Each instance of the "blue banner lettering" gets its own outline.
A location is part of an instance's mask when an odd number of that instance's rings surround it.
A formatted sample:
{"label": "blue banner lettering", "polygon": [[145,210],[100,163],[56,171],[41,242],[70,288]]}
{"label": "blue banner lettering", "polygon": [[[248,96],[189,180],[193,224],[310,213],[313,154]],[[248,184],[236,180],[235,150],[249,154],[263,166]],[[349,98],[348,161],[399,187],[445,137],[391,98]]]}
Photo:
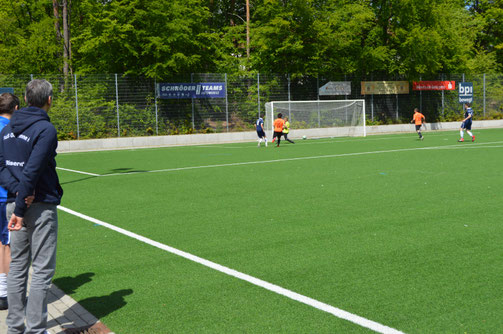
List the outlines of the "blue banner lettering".
{"label": "blue banner lettering", "polygon": [[162,99],[175,99],[198,98],[225,98],[226,94],[226,90],[225,83],[215,83],[158,83],[158,97]]}

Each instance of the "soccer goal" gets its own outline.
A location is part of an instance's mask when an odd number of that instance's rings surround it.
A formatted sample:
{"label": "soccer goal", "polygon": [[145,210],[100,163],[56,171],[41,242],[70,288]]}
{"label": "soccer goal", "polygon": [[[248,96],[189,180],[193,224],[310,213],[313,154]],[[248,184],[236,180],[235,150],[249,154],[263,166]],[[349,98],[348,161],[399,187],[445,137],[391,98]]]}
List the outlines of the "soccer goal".
{"label": "soccer goal", "polygon": [[316,100],[312,101],[274,101],[266,103],[266,113],[264,121],[264,126],[268,134],[274,130],[272,125],[279,112],[283,114],[283,118],[288,117],[294,137],[306,135],[312,137],[347,136],[366,136],[365,119],[365,100]]}

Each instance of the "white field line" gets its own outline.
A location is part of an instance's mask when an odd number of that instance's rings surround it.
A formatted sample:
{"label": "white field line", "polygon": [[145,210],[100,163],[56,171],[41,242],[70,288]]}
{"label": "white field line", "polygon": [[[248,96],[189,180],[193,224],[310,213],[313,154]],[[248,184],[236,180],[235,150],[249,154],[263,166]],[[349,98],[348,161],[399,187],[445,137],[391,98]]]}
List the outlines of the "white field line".
{"label": "white field line", "polygon": [[500,146],[488,146],[491,145],[503,143],[503,141],[495,141],[497,142],[476,143],[472,143],[464,145],[462,144],[458,144],[439,146],[414,148],[410,148],[390,150],[371,151],[350,153],[335,154],[331,155],[314,156],[268,160],[253,161],[236,163],[220,164],[211,165],[193,166],[155,170],[118,173],[103,174],[99,174],[58,167],[55,168],[62,170],[99,177],[114,176],[149,173],[170,172],[187,170],[209,168],[224,167],[245,165],[258,164],[272,163],[288,161],[308,160],[315,159],[331,158],[375,154],[389,153],[422,150],[447,149],[457,149],[480,148],[494,148]]}
{"label": "white field line", "polygon": [[[99,176],[112,176],[127,175],[143,173],[151,173],[168,172],[188,170],[197,169],[223,167],[257,164],[274,163],[288,161],[310,160],[315,159],[331,158],[363,155],[387,153],[401,152],[421,150],[446,149],[449,148],[468,148],[468,146],[464,147],[457,144],[451,145],[430,147],[410,148],[390,150],[371,151],[350,153],[336,154],[330,155],[314,156],[268,160],[253,161],[236,163],[221,164],[197,166],[193,166],[174,168],[145,171],[119,173],[103,174]],[[471,144],[471,146],[478,145],[486,145],[503,143],[503,141],[496,142],[486,143]],[[478,148],[483,148],[483,146],[478,146]]]}
{"label": "white field line", "polygon": [[394,334],[404,333],[403,332],[351,313],[289,290],[235,270],[166,245],[110,224],[58,205],[59,209],[75,216],[102,226],[122,234],[181,257],[226,274],[284,296],[333,315],[337,317],[351,322],[379,333]]}
{"label": "white field line", "polygon": [[[363,143],[368,141],[372,141],[393,140],[399,138],[413,138],[418,135],[414,132],[413,134],[400,136],[395,135],[394,137],[374,138],[364,137],[366,138],[358,137],[354,138],[342,137],[331,137],[329,140],[325,137],[315,138],[311,138],[305,141],[300,138],[296,137],[290,139],[295,139],[297,143],[304,145],[331,144],[343,143],[350,142],[355,142],[359,141]],[[214,148],[237,149],[241,149],[246,148],[255,149],[257,141],[253,141],[248,143],[250,145],[242,146],[223,146],[222,144],[206,145],[195,145],[189,147],[196,148]],[[437,133],[433,134],[428,134],[427,138],[428,137],[432,136],[436,137],[445,136],[446,138],[454,136],[448,136],[444,133]],[[272,145],[271,140],[268,139],[268,143]]]}
{"label": "white field line", "polygon": [[93,173],[81,171],[70,169],[60,167],[56,167],[56,169],[72,172],[82,174],[93,176],[101,176],[101,175]]}

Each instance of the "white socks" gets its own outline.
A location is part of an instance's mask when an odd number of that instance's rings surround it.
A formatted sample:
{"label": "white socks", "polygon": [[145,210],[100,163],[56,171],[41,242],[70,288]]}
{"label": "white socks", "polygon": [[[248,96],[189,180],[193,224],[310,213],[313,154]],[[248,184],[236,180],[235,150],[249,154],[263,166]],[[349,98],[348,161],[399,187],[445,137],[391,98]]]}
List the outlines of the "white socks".
{"label": "white socks", "polygon": [[472,138],[473,136],[473,135],[468,129],[467,132]]}
{"label": "white socks", "polygon": [[464,132],[462,129],[460,132],[460,137],[463,138],[464,136]]}
{"label": "white socks", "polygon": [[7,297],[7,276],[5,273],[1,273],[0,276],[0,297]]}

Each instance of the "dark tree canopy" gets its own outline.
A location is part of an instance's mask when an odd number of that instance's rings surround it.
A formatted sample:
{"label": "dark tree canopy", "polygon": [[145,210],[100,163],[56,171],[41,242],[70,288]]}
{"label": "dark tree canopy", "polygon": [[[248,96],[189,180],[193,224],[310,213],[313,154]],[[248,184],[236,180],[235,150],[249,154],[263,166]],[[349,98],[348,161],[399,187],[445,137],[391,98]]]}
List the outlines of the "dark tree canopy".
{"label": "dark tree canopy", "polygon": [[503,70],[503,0],[462,1],[458,0],[249,0],[250,16],[250,44],[246,38],[246,0],[181,0],[159,1],[133,0],[88,0],[74,1],[22,0],[18,1],[0,0],[0,73],[66,73],[65,62],[71,73],[120,73],[157,78],[204,72],[223,72],[230,73],[251,72],[323,75],[332,73],[365,75],[371,73],[405,76],[412,78],[442,73],[497,72]]}

